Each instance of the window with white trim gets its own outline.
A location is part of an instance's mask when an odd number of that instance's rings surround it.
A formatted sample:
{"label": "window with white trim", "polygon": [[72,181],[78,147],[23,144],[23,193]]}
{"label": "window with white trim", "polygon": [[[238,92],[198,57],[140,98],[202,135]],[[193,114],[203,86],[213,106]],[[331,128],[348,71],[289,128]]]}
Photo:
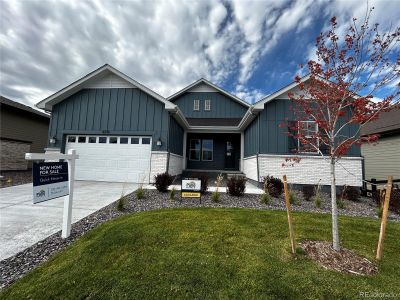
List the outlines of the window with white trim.
{"label": "window with white trim", "polygon": [[193,110],[195,111],[199,111],[200,109],[200,100],[196,99],[195,99],[193,103]]}
{"label": "window with white trim", "polygon": [[212,161],[213,159],[213,140],[209,139],[203,139],[202,142],[202,160],[205,161]]}
{"label": "window with white trim", "polygon": [[206,111],[210,111],[211,109],[211,100],[207,99],[209,100],[205,100],[204,105],[204,110]]}
{"label": "window with white trim", "polygon": [[189,151],[189,159],[192,160],[199,161],[200,159],[200,147],[201,149],[200,139],[192,139],[190,140]]}
{"label": "window with white trim", "polygon": [[318,150],[314,147],[315,145],[318,149],[319,147],[319,140],[317,136],[318,132],[318,124],[314,121],[298,121],[298,132],[302,137],[303,142],[301,142],[299,138],[298,141],[298,148],[299,152],[304,153],[314,153]]}

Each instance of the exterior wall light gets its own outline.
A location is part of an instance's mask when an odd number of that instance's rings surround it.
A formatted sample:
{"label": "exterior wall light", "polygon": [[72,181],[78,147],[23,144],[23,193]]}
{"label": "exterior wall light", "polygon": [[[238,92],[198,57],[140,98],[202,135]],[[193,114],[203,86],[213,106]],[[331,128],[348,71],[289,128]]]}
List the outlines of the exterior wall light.
{"label": "exterior wall light", "polygon": [[54,136],[50,138],[49,141],[50,144],[55,144],[56,142],[56,137]]}
{"label": "exterior wall light", "polygon": [[160,138],[159,138],[156,143],[157,146],[162,146],[162,142]]}

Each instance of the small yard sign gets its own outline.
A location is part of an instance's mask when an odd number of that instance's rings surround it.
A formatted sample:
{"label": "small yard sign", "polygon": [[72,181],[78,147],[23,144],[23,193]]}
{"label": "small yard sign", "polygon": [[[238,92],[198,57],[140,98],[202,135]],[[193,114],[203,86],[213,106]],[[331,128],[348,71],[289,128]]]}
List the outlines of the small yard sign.
{"label": "small yard sign", "polygon": [[69,193],[68,170],[68,162],[42,162],[38,163],[33,163],[33,203],[36,203],[68,195]]}
{"label": "small yard sign", "polygon": [[181,192],[181,197],[184,198],[200,198],[201,200],[201,180],[193,178],[188,178],[190,179],[182,179]]}

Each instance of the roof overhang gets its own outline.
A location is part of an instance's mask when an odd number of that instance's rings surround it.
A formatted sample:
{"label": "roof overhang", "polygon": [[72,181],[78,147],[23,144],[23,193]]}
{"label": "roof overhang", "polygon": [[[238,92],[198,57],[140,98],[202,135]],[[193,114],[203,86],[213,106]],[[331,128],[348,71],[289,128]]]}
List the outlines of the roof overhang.
{"label": "roof overhang", "polygon": [[172,95],[167,98],[167,100],[172,101],[173,101],[179,96],[186,92],[191,91],[189,90],[200,84],[205,84],[211,87],[222,94],[228,97],[246,107],[249,108],[251,105],[245,101],[230,93],[226,91],[207,80],[203,78],[202,78],[198,80],[189,85],[183,89]]}
{"label": "roof overhang", "polygon": [[34,105],[39,108],[44,110],[51,111],[54,105],[60,102],[82,89],[87,82],[95,80],[101,78],[106,75],[110,73],[120,77],[133,85],[137,88],[143,91],[161,102],[165,104],[165,109],[172,109],[177,105],[175,105],[160,95],[133,79],[109,65],[105,63],[105,65],[88,74],[80,79],[72,83],[66,87],[57,92],[43,100]]}

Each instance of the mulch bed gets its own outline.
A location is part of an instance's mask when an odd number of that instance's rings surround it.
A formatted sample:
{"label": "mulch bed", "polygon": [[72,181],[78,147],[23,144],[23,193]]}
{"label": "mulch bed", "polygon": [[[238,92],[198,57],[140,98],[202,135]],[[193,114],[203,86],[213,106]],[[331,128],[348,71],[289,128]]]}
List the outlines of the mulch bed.
{"label": "mulch bed", "polygon": [[1,174],[4,178],[3,177],[0,181],[0,188],[8,187],[13,186],[24,184],[33,182],[32,181],[32,170],[26,170],[24,171],[2,171]]}
{"label": "mulch bed", "polygon": [[374,275],[378,270],[377,266],[365,258],[361,257],[352,251],[344,248],[339,251],[334,250],[331,243],[320,241],[303,241],[300,245],[301,247],[311,259],[315,261],[324,268],[334,270],[343,273],[348,273],[358,275]]}
{"label": "mulch bed", "polygon": [[[202,196],[202,202],[200,203],[199,199],[184,199],[180,201],[179,196],[179,192],[174,200],[169,200],[169,193],[160,193],[156,190],[145,190],[145,199],[138,200],[133,192],[125,197],[126,201],[124,211],[117,211],[115,202],[78,221],[72,225],[71,236],[67,239],[61,239],[61,232],[56,233],[7,259],[0,261],[0,289],[8,286],[13,282],[26,274],[58,252],[65,248],[87,232],[101,224],[120,216],[137,212],[161,209],[178,208],[212,207],[217,208],[241,208],[285,210],[283,195],[279,198],[272,198],[271,202],[267,205],[260,202],[260,195],[246,194],[241,197],[232,197],[225,193],[221,193],[220,201],[216,203],[211,200],[211,193],[207,193]],[[361,203],[346,203],[346,209],[339,209],[339,215],[373,217],[377,218],[374,203],[364,202],[370,200],[361,200]],[[323,208],[316,209],[312,201],[305,201],[299,198],[299,203],[293,206],[293,211],[306,211],[324,213],[330,213],[329,196],[325,195],[323,201]],[[400,221],[400,216],[396,214],[391,214],[389,218],[395,221]]]}

